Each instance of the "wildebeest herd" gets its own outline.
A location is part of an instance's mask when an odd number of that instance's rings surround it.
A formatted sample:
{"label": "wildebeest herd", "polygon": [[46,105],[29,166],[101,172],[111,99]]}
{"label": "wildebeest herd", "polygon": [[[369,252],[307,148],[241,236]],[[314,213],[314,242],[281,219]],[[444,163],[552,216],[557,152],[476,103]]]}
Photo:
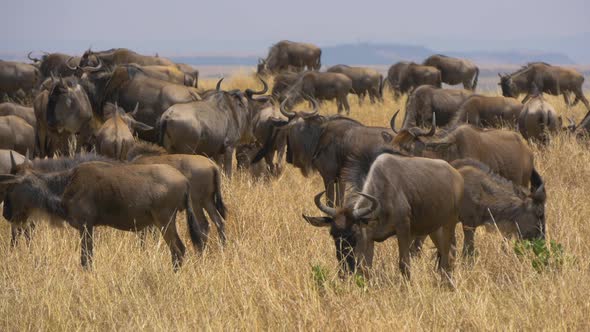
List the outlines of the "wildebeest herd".
{"label": "wildebeest herd", "polygon": [[[160,230],[171,252],[175,270],[182,264],[185,248],[176,230],[176,214],[184,210],[191,240],[198,252],[205,250],[209,231],[207,214],[217,228],[221,243],[226,243],[225,225],[228,212],[221,193],[222,181],[230,181],[235,153],[239,168],[249,168],[271,178],[279,176],[284,169],[283,158],[306,176],[318,171],[326,189],[314,197],[315,206],[326,216],[302,216],[310,225],[329,227],[342,272],[366,272],[373,262],[374,243],[397,235],[400,271],[409,278],[411,255],[420,253],[424,237],[429,236],[438,250],[438,266],[444,275],[450,277],[456,249],[455,224],[463,223],[464,237],[463,255],[474,255],[474,228],[489,223],[497,224],[506,236],[513,235],[523,239],[543,239],[545,235],[545,184],[526,140],[547,144],[552,134],[565,130],[583,139],[590,128],[589,116],[566,127],[542,94],[562,95],[567,104],[581,102],[590,110],[590,104],[582,92],[583,76],[573,70],[538,62],[530,63],[511,74],[500,74],[501,97],[475,94],[480,70],[471,61],[433,54],[421,64],[403,61],[392,65],[385,76],[371,68],[336,65],[321,71],[321,49],[311,44],[282,41],[272,46],[266,59],[259,60],[257,71],[260,86],[224,91],[221,78],[214,89],[198,88],[199,71],[162,57],[142,55],[127,49],[87,50],[81,57],[49,52],[37,58],[27,54],[32,63],[0,61],[0,95],[14,101],[33,100],[31,107],[10,102],[0,103],[0,196],[3,200],[3,217],[11,222],[13,247],[23,235],[28,242],[35,224],[33,216],[41,212],[52,224],[64,221],[80,231],[82,266],[89,267],[92,261],[94,227],[103,225],[123,230],[143,232],[150,226]],[[396,127],[397,112],[386,127],[370,127],[343,114],[350,114],[348,94],[357,94],[360,105],[368,94],[371,103],[381,103],[386,85],[396,98],[408,93],[401,129]],[[339,115],[319,115],[322,101],[335,99]],[[464,89],[443,89],[442,84],[462,84]],[[308,101],[310,110],[296,109]],[[271,88],[267,82],[271,74],[275,80]],[[526,93],[522,103],[514,98]]]}

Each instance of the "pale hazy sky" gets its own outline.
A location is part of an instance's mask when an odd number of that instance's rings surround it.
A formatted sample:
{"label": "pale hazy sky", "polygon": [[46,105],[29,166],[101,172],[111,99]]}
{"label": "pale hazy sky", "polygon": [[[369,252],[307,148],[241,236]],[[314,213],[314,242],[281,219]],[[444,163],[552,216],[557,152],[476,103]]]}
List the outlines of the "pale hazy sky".
{"label": "pale hazy sky", "polygon": [[264,53],[269,43],[282,39],[314,42],[323,45],[347,42],[392,42],[422,45],[439,50],[492,50],[515,49],[586,53],[590,43],[590,0],[551,1],[543,0],[454,0],[432,1],[414,0],[398,1],[376,0],[336,1],[302,0],[283,2],[275,0],[216,1],[190,1],[170,0],[166,1],[118,0],[75,1],[67,0],[1,0],[2,18],[0,22],[0,51],[16,51],[32,49],[54,51],[60,49],[71,51],[92,45],[96,48],[129,46],[148,52],[158,51],[163,54],[243,52],[241,53]]}

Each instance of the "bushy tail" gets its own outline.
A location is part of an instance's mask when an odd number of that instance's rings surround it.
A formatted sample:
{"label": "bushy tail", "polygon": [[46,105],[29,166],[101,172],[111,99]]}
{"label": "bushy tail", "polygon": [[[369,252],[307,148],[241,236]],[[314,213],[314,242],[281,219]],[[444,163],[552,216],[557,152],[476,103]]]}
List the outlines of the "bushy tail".
{"label": "bushy tail", "polygon": [[214,184],[215,188],[214,199],[215,206],[217,210],[223,219],[227,219],[227,209],[224,203],[221,190],[221,174],[219,168],[216,167],[214,177]]}
{"label": "bushy tail", "polygon": [[202,234],[195,215],[192,205],[189,186],[188,185],[185,193],[184,202],[186,213],[186,219],[192,243],[198,251],[202,252],[204,249],[204,242],[202,238]]}
{"label": "bushy tail", "polygon": [[480,68],[476,67],[475,75],[472,86],[472,90],[475,91],[478,83],[479,69]]}

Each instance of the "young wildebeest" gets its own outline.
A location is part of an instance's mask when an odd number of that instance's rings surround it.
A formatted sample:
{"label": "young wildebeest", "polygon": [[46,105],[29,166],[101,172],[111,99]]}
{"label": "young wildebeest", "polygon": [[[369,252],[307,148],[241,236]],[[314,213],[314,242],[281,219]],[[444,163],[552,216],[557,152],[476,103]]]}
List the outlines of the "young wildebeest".
{"label": "young wildebeest", "polygon": [[530,239],[544,238],[545,232],[545,207],[546,195],[542,179],[538,173],[534,172],[534,181],[537,189],[530,193],[524,188],[511,182],[491,171],[489,167],[474,159],[462,159],[451,162],[451,165],[456,168],[463,177],[465,185],[465,190],[461,204],[460,215],[464,233],[464,240],[463,255],[474,255],[474,244],[475,228],[484,224],[496,223],[501,231],[506,234],[516,234],[519,238]]}
{"label": "young wildebeest", "polygon": [[510,98],[498,96],[494,96],[472,95],[463,102],[457,112],[453,120],[451,125],[455,126],[461,123],[468,123],[478,127],[500,127],[504,124],[514,128],[523,106],[523,105],[514,98]]}
{"label": "young wildebeest", "polygon": [[553,106],[544,99],[541,93],[533,97],[525,104],[524,104],[518,120],[518,129],[525,139],[535,140],[543,144],[549,143],[549,134],[554,134],[561,130],[562,124],[562,118],[558,116]]}
{"label": "young wildebeest", "polygon": [[[399,268],[405,277],[410,278],[410,245],[414,236],[429,235],[436,246],[440,256],[440,267],[449,278],[456,250],[455,237],[455,226],[458,221],[459,209],[464,189],[462,176],[445,161],[405,156],[391,150],[385,150],[372,157],[360,156],[370,161],[351,163],[347,171],[348,176],[356,182],[366,177],[359,195],[348,195],[343,208],[328,207],[321,202],[322,192],[315,197],[316,206],[328,217],[309,217],[304,215],[305,220],[314,226],[328,226],[335,243],[337,257],[341,264],[341,270],[353,273],[360,267],[363,271],[372,266],[375,241],[381,242],[392,236],[397,234],[399,251]],[[370,159],[376,160],[371,164]],[[367,173],[368,164],[370,168]]]}
{"label": "young wildebeest", "polygon": [[432,122],[432,115],[435,114],[437,120],[436,125],[442,127],[450,123],[460,106],[468,97],[472,95],[471,91],[459,89],[443,89],[428,85],[422,85],[413,91],[406,102],[406,110],[403,122],[402,128],[405,129],[418,126],[422,127],[426,126]]}
{"label": "young wildebeest", "polygon": [[25,154],[28,152],[33,153],[35,150],[35,131],[33,127],[29,125],[26,121],[19,117],[14,115],[10,115],[6,116],[0,116],[0,149],[7,149],[16,151],[21,154]]}
{"label": "young wildebeest", "polygon": [[[185,249],[176,229],[176,211],[186,210],[187,222],[193,244],[201,251],[203,247],[200,231],[193,212],[190,195],[190,185],[186,177],[175,169],[167,165],[114,165],[107,163],[85,163],[70,171],[47,174],[39,174],[29,171],[22,175],[0,175],[1,183],[16,184],[34,196],[38,207],[65,220],[73,227],[79,230],[81,239],[81,263],[83,267],[91,267],[93,252],[93,231],[95,226],[109,226],[120,230],[133,231],[141,230],[149,226],[158,226],[171,252],[174,268],[178,269],[182,265]],[[61,197],[53,193],[49,187],[51,183],[61,182],[69,178]]]}
{"label": "young wildebeest", "polygon": [[106,103],[104,113],[106,120],[96,134],[96,149],[98,153],[119,160],[126,160],[128,150],[133,144],[135,140],[133,135],[136,130],[151,130],[154,128],[137,121],[133,118],[138,110],[138,104],[133,112],[128,114],[116,104]]}
{"label": "young wildebeest", "polygon": [[221,173],[218,166],[208,158],[196,155],[174,154],[167,154],[166,150],[156,145],[140,141],[136,141],[130,149],[127,155],[128,161],[135,164],[164,164],[173,167],[182,173],[189,181],[191,188],[191,196],[193,209],[203,237],[203,247],[205,246],[209,230],[209,224],[204,212],[205,210],[216,226],[222,244],[226,243],[225,226],[225,220],[227,217],[227,210],[223,200],[221,189]]}

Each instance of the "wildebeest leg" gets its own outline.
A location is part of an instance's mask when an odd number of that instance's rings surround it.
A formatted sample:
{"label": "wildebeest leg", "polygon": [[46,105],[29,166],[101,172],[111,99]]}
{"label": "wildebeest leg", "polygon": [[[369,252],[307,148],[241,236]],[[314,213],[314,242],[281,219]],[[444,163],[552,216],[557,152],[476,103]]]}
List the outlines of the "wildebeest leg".
{"label": "wildebeest leg", "polygon": [[137,232],[139,243],[141,250],[145,250],[146,248],[147,235],[148,233],[147,228],[145,228],[138,231]]}
{"label": "wildebeest leg", "polygon": [[93,251],[93,225],[86,223],[81,223],[79,229],[81,240],[81,264],[83,268],[87,269],[92,267]]}
{"label": "wildebeest leg", "polygon": [[213,202],[209,201],[205,203],[205,208],[207,212],[213,221],[217,229],[222,245],[225,245],[226,243],[225,225],[225,221],[218,212]]}
{"label": "wildebeest leg", "polygon": [[473,257],[475,253],[474,243],[475,233],[475,228],[473,227],[463,225],[464,238],[464,242],[462,254],[463,257]]}
{"label": "wildebeest leg", "polygon": [[433,233],[429,235],[437,248],[440,259],[438,267],[445,280],[452,282],[451,274],[456,252],[456,241],[454,227],[455,229],[455,223],[451,223],[443,226]]}
{"label": "wildebeest leg", "polygon": [[571,106],[569,99],[569,94],[568,96],[569,92],[567,91],[563,91],[563,95],[564,101],[566,105],[566,106],[568,110]]}
{"label": "wildebeest leg", "polygon": [[177,231],[176,224],[176,212],[174,212],[169,219],[165,218],[165,217],[160,220],[161,230],[163,237],[169,248],[171,253],[174,271],[177,271],[182,265],[186,249],[179,236]]}
{"label": "wildebeest leg", "polygon": [[337,106],[338,114],[340,114],[342,112],[343,108],[343,104],[341,99],[339,97],[337,100]]}
{"label": "wildebeest leg", "polygon": [[15,247],[17,246],[19,237],[22,235],[23,231],[23,227],[19,225],[16,225],[12,224],[11,227],[11,243],[10,241],[11,247]]}
{"label": "wildebeest leg", "polygon": [[35,222],[29,222],[28,224],[23,227],[23,234],[25,239],[25,243],[29,246],[31,242],[34,231],[36,227],[36,226]]}
{"label": "wildebeest leg", "polygon": [[422,251],[422,249],[423,243],[426,237],[427,236],[415,236],[413,240],[410,249],[410,255],[413,257],[419,257]]}
{"label": "wildebeest leg", "polygon": [[232,173],[232,161],[234,153],[234,147],[227,147],[224,153],[224,171],[227,177],[231,179]]}
{"label": "wildebeest leg", "polygon": [[411,240],[412,240],[409,227],[410,221],[407,217],[405,221],[396,231],[398,237],[399,259],[399,267],[400,271],[405,278],[409,280],[410,278],[410,250]]}
{"label": "wildebeest leg", "polygon": [[576,97],[577,101],[579,99],[585,106],[588,110],[589,112],[590,110],[590,104],[588,100],[585,96],[583,92],[582,92],[580,88],[580,90],[575,92]]}
{"label": "wildebeest leg", "polygon": [[208,220],[205,215],[202,206],[193,202],[193,207],[196,219],[200,229],[203,241],[203,247],[205,247],[207,243],[210,229],[210,226]]}
{"label": "wildebeest leg", "polygon": [[346,114],[349,115],[350,113],[350,106],[348,102],[347,96],[345,95],[342,102],[345,110],[346,110]]}
{"label": "wildebeest leg", "polygon": [[366,93],[361,93],[357,94],[358,96],[358,105],[361,106],[362,106],[363,102],[364,102],[365,94]]}

